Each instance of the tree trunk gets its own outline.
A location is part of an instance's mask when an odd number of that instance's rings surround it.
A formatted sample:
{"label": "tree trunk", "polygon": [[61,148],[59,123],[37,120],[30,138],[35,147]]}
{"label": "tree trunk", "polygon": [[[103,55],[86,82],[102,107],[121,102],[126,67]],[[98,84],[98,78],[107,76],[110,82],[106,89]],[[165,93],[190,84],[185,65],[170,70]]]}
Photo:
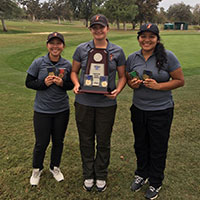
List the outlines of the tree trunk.
{"label": "tree trunk", "polygon": [[7,30],[4,19],[2,17],[1,20],[4,33],[5,32],[7,32]]}
{"label": "tree trunk", "polygon": [[123,30],[127,30],[126,27],[126,22],[123,22]]}
{"label": "tree trunk", "polygon": [[33,23],[35,20],[35,15],[33,13],[32,18]]}
{"label": "tree trunk", "polygon": [[120,28],[119,19],[116,20],[117,27],[118,31]]}
{"label": "tree trunk", "polygon": [[134,31],[136,26],[135,22],[132,22],[132,28]]}
{"label": "tree trunk", "polygon": [[87,28],[88,26],[88,19],[85,19],[85,24]]}
{"label": "tree trunk", "polygon": [[59,16],[58,19],[58,24],[61,24],[61,21]]}

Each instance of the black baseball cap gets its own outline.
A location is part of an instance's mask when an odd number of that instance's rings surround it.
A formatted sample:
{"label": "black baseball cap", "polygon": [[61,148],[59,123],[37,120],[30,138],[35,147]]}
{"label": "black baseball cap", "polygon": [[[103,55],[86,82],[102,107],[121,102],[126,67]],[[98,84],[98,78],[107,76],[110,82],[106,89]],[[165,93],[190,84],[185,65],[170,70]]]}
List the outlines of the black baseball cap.
{"label": "black baseball cap", "polygon": [[47,43],[49,43],[51,39],[52,40],[53,38],[57,38],[61,40],[64,45],[65,45],[64,36],[60,33],[56,32],[52,32],[54,33],[49,34],[47,38]]}
{"label": "black baseball cap", "polygon": [[101,25],[105,27],[106,26],[108,26],[108,20],[105,16],[101,14],[96,14],[98,15],[95,15],[91,18],[90,23],[90,28],[94,25],[99,24],[97,25]]}
{"label": "black baseball cap", "polygon": [[149,24],[144,24],[141,26],[139,31],[138,34],[141,34],[143,32],[147,32],[145,31],[151,32],[159,36],[159,30],[157,25],[156,24],[148,23]]}

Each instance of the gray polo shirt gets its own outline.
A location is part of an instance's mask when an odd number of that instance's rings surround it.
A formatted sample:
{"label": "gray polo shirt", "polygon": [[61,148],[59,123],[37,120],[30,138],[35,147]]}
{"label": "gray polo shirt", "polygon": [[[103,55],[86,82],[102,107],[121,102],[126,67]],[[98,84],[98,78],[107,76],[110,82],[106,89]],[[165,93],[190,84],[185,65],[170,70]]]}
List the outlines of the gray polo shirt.
{"label": "gray polo shirt", "polygon": [[[34,111],[42,113],[50,113],[48,114],[58,113],[66,110],[69,109],[69,98],[67,92],[63,89],[55,84],[52,84],[51,86],[44,90],[37,90],[34,105]],[[33,76],[38,78],[40,80],[44,80],[48,75],[47,67],[51,66],[55,66],[56,70],[60,68],[64,68],[66,69],[66,73],[70,73],[71,71],[71,67],[72,67],[70,62],[61,57],[57,64],[53,65],[50,60],[48,54],[45,56],[43,56],[33,61],[33,63],[32,63],[27,71],[27,73]]]}
{"label": "gray polo shirt", "polygon": [[[116,87],[116,83],[115,83],[117,67],[124,65],[126,60],[125,55],[121,47],[111,43],[107,40],[108,42],[107,49],[109,56],[108,70],[109,75],[108,80],[111,91],[115,89]],[[88,106],[101,107],[106,107],[114,105],[116,105],[116,99],[110,99],[104,95],[102,94],[95,94],[84,93],[80,94],[77,94],[75,100],[77,103]],[[81,85],[83,85],[84,77],[84,75],[86,71],[88,55],[88,51],[93,48],[94,48],[94,43],[92,39],[91,41],[84,43],[80,44],[75,51],[74,56],[73,54],[73,59],[81,63],[80,86]]]}
{"label": "gray polo shirt", "polygon": [[[126,64],[126,71],[129,72],[134,71],[132,70],[137,71],[142,80],[143,70],[147,70],[152,72],[152,78],[154,79],[158,82],[166,82],[170,80],[170,75],[169,73],[175,70],[180,67],[180,64],[178,60],[174,54],[170,51],[166,50],[167,58],[167,64],[165,64],[163,69],[159,71],[157,67],[156,66],[156,58],[154,54],[146,61],[145,60],[140,49],[140,51],[135,52],[128,57]],[[166,91],[156,90],[150,89],[145,87],[144,85],[140,85],[140,87],[136,89],[134,89],[133,98],[133,104],[140,109],[143,110],[149,111],[162,110],[173,107],[174,103],[172,97],[171,90]]]}

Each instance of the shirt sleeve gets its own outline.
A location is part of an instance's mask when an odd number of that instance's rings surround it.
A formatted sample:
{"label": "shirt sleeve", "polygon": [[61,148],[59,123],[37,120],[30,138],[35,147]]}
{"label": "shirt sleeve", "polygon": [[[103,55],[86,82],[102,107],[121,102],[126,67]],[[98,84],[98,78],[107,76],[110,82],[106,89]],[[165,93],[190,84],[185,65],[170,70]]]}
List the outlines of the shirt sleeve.
{"label": "shirt sleeve", "polygon": [[176,70],[176,69],[181,67],[180,63],[175,55],[175,54],[170,51],[167,51],[167,55],[168,65],[168,71],[171,72],[175,70]]}
{"label": "shirt sleeve", "polygon": [[118,60],[118,64],[117,62],[118,66],[120,66],[125,65],[126,61],[126,58],[123,50],[121,48],[120,50],[119,59]]}
{"label": "shirt sleeve", "polygon": [[38,60],[34,60],[30,66],[27,71],[27,73],[35,77],[38,77],[39,69],[39,65]]}
{"label": "shirt sleeve", "polygon": [[31,75],[32,74],[27,74],[26,80],[25,83],[26,87],[31,89],[38,90],[44,90],[48,88],[44,82],[43,80],[36,79],[38,78]]}
{"label": "shirt sleeve", "polygon": [[79,62],[81,62],[81,56],[80,51],[81,53],[81,48],[82,47],[78,46],[75,51],[73,55],[73,60],[75,60]]}

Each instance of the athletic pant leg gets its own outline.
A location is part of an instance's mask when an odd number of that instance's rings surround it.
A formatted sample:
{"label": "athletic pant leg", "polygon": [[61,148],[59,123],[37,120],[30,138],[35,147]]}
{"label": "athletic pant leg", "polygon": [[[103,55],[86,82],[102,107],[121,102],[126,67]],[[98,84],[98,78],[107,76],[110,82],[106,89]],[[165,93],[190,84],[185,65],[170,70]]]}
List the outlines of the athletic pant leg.
{"label": "athletic pant leg", "polygon": [[100,108],[96,108],[95,127],[96,131],[97,147],[96,145],[97,152],[96,150],[95,167],[95,173],[96,179],[105,180],[106,180],[108,171],[108,167],[110,160],[110,151],[111,137],[113,125],[114,123],[116,110],[117,106],[113,106]]}
{"label": "athletic pant leg", "polygon": [[52,123],[52,119],[51,115],[42,113],[34,112],[34,119],[33,117],[34,122],[35,140],[36,140],[35,143],[33,154],[33,168],[38,168],[43,169],[43,163],[45,155],[46,149],[48,147],[50,140],[51,129]]}
{"label": "athletic pant leg", "polygon": [[94,107],[86,106],[76,103],[75,104],[75,109],[76,121],[79,135],[80,149],[81,154],[82,162],[83,173],[84,179],[90,179],[95,178],[94,169],[94,165],[95,147],[95,127],[94,123],[95,115],[95,109]]}
{"label": "athletic pant leg", "polygon": [[60,165],[61,158],[63,149],[63,146],[65,134],[67,127],[69,119],[69,110],[65,111],[60,113],[54,114],[53,121],[52,140],[51,159],[50,167],[53,169],[54,166],[59,167]]}
{"label": "athletic pant leg", "polygon": [[151,186],[157,187],[161,186],[164,178],[164,172],[166,164],[166,160],[168,147],[168,142],[170,134],[170,130],[173,117],[173,108],[169,108],[169,109],[158,111],[149,112],[148,115],[148,129],[150,137],[150,160],[149,177],[149,181]]}
{"label": "athletic pant leg", "polygon": [[132,105],[130,109],[131,111],[131,119],[133,128],[134,138],[134,147],[137,160],[137,169],[136,167],[135,175],[138,175],[144,178],[148,178],[149,176],[149,135],[146,126],[147,121],[146,117],[146,112],[139,109],[133,105]]}

